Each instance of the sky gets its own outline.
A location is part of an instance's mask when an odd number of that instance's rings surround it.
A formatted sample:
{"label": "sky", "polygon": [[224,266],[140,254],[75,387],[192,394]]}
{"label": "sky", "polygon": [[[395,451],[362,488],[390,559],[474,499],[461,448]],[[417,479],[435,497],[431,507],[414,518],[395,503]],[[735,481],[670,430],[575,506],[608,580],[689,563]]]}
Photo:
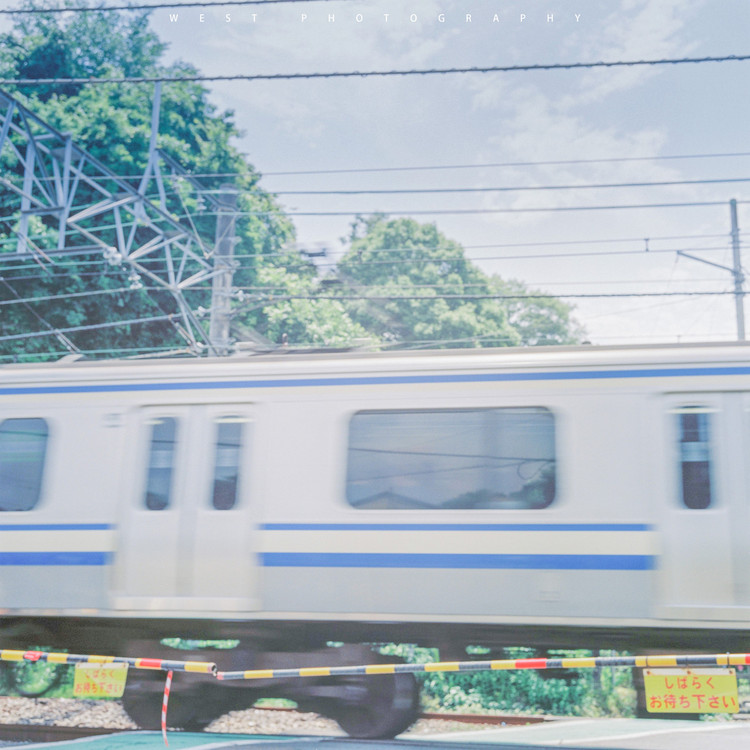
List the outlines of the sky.
{"label": "sky", "polygon": [[[730,200],[736,198],[741,241],[750,230],[750,61],[608,68],[207,83],[218,110],[232,110],[242,137],[238,145],[294,220],[301,249],[328,248],[328,263],[340,256],[354,215],[378,211],[434,223],[488,273],[522,281],[533,289],[567,297],[592,344],[733,340],[737,335],[734,295],[676,296],[679,291],[726,292],[735,288],[731,271],[676,254],[680,250],[727,268],[732,266]],[[667,59],[750,54],[750,3],[743,0],[400,0],[283,2],[279,4],[211,7],[203,6],[154,10],[151,26],[168,45],[167,63],[182,59],[208,75],[410,70]],[[436,190],[459,192],[334,195],[290,195],[289,191]],[[666,186],[584,187],[589,184],[680,182]],[[714,205],[612,208],[617,205],[714,203]],[[672,296],[588,297],[575,295],[659,294]],[[685,182],[730,179],[741,181],[690,185]]]}

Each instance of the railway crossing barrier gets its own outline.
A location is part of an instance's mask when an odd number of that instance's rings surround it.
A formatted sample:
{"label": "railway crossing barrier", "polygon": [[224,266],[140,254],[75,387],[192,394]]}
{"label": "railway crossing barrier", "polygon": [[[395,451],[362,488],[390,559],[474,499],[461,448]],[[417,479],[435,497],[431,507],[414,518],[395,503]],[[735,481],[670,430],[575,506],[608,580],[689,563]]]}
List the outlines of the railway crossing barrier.
{"label": "railway crossing barrier", "polygon": [[174,671],[196,674],[211,675],[220,681],[241,680],[278,679],[420,673],[567,669],[589,669],[605,667],[652,668],[664,668],[729,667],[750,665],[750,653],[628,656],[611,656],[556,658],[537,658],[416,663],[401,663],[324,667],[304,667],[293,669],[255,669],[239,671],[220,671],[214,662],[168,660],[149,658],[125,657],[0,649],[0,662],[44,662],[61,665],[126,665],[135,669],[160,670],[167,673],[161,711],[161,726],[165,744],[167,745],[166,723],[168,700]]}
{"label": "railway crossing barrier", "polygon": [[44,662],[61,665],[124,665],[138,669],[167,671],[167,675],[163,694],[161,716],[161,729],[165,744],[168,748],[166,725],[168,703],[172,680],[174,671],[215,675],[218,669],[216,664],[211,662],[185,661],[130,657],[121,657],[98,655],[83,655],[51,652],[11,650],[0,650],[0,661],[19,662]]}
{"label": "railway crossing barrier", "polygon": [[750,665],[750,654],[639,656],[605,656],[595,657],[508,659],[504,660],[439,662],[416,664],[401,663],[369,665],[270,670],[252,670],[228,672],[218,671],[215,675],[218,680],[257,679],[273,679],[303,677],[326,677],[354,675],[375,675],[405,673],[468,672],[500,670],[557,669],[577,669],[620,666],[635,668],[716,666],[720,667]]}
{"label": "railway crossing barrier", "polygon": [[606,667],[654,668],[667,667],[726,667],[750,665],[750,653],[628,656],[608,656],[561,658],[538,658],[417,663],[402,663],[323,667],[305,667],[294,669],[267,669],[236,671],[220,671],[214,662],[169,660],[148,658],[108,656],[0,649],[0,661],[20,662],[25,661],[33,662],[42,661],[59,665],[82,664],[124,664],[137,669],[209,674],[220,680],[287,679],[291,678],[394,674],[403,673],[466,672],[506,670],[584,669]]}
{"label": "railway crossing barrier", "polygon": [[0,661],[9,661],[20,662],[24,661],[35,662],[41,661],[59,665],[82,664],[124,664],[137,669],[143,669],[169,671],[180,671],[207,674],[216,674],[218,668],[216,664],[208,662],[168,660],[148,658],[122,657],[95,655],[84,655],[38,651],[6,650],[0,649]]}

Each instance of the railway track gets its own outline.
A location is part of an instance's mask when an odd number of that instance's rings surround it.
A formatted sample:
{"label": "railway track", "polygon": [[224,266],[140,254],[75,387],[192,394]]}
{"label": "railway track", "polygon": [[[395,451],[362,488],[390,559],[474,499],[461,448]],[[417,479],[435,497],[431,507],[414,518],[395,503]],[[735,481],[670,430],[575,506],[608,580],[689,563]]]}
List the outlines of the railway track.
{"label": "railway track", "polygon": [[[69,740],[134,730],[90,727],[70,727],[42,724],[30,724],[0,724],[0,744],[10,746],[16,743],[49,742]],[[550,717],[509,715],[490,715],[443,713],[428,713],[420,714],[420,719],[452,722],[473,725],[477,724],[498,726],[509,725],[519,725],[551,721]],[[275,708],[262,709],[268,711],[291,712],[295,709]]]}
{"label": "railway track", "polygon": [[487,715],[477,714],[437,713],[427,713],[420,714],[420,719],[428,719],[459,722],[459,723],[493,725],[497,726],[512,725],[524,725],[529,724],[542,723],[556,720],[552,717],[535,715],[507,715],[491,714]]}

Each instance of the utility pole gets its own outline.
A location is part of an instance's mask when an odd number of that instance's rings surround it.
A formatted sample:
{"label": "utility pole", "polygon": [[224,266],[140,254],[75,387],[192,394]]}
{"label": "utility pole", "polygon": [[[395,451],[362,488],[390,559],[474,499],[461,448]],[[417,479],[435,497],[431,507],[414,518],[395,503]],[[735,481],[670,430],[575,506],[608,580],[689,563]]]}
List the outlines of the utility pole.
{"label": "utility pole", "polygon": [[733,273],[735,285],[735,299],[737,323],[737,332],[738,340],[745,341],[744,292],[743,286],[744,280],[744,275],[742,271],[737,213],[737,203],[735,198],[730,201],[731,225],[731,230],[733,254]]}
{"label": "utility pole", "polygon": [[692,255],[678,249],[677,254],[730,272],[733,276],[737,327],[737,340],[744,341],[746,337],[745,332],[744,299],[744,274],[742,270],[737,213],[737,204],[736,199],[731,199],[730,204],[731,230],[733,257],[733,266],[729,267]]}
{"label": "utility pole", "polygon": [[235,239],[237,192],[233,185],[221,185],[221,191],[217,197],[219,201],[214,252],[214,267],[209,334],[209,342],[213,353],[219,356],[226,356],[231,350],[230,334],[232,290],[234,266],[233,258]]}

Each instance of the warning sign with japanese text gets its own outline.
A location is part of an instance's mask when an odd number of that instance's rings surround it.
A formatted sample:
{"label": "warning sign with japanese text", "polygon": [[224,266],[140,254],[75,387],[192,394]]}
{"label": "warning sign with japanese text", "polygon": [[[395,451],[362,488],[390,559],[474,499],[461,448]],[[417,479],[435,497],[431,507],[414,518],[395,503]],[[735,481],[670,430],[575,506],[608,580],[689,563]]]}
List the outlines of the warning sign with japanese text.
{"label": "warning sign with japanese text", "polygon": [[117,698],[123,696],[128,670],[128,664],[94,664],[82,663],[76,665],[74,679],[74,697],[83,698]]}
{"label": "warning sign with japanese text", "polygon": [[655,713],[736,713],[739,709],[736,675],[734,669],[714,668],[704,669],[672,669],[644,670],[644,678],[647,703],[647,711]]}

